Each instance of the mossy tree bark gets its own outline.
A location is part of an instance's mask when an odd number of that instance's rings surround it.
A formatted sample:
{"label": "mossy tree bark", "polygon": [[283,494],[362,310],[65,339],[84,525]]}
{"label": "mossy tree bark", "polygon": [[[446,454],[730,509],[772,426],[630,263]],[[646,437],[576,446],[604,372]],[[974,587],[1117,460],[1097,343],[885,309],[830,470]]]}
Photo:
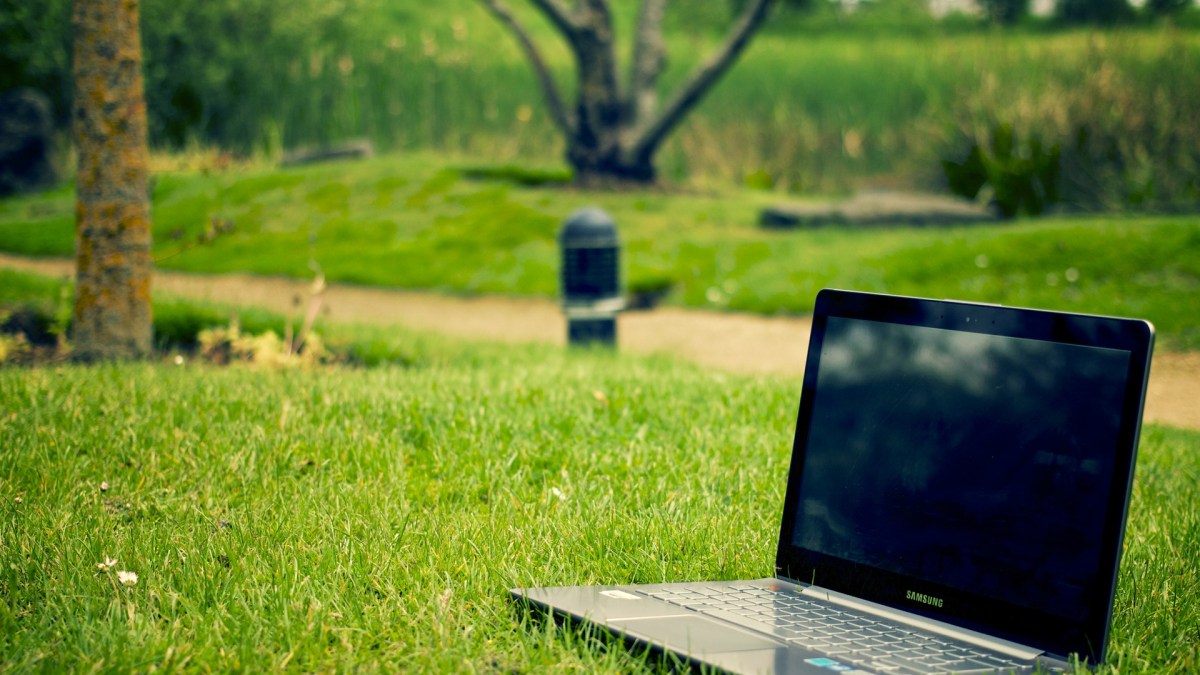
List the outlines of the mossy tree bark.
{"label": "mossy tree bark", "polygon": [[662,34],[662,24],[667,0],[641,0],[629,74],[623,87],[619,72],[610,0],[530,0],[531,4],[547,18],[564,37],[574,56],[578,81],[576,105],[572,111],[565,106],[554,78],[528,32],[503,0],[479,0],[519,41],[540,83],[552,118],[567,142],[567,160],[574,168],[576,181],[583,184],[646,183],[656,180],[653,157],[666,138],[733,64],[765,20],[774,0],[749,0],[721,46],[694,70],[662,107],[658,107],[658,80],[665,67],[666,52]]}
{"label": "mossy tree bark", "polygon": [[152,345],[150,284],[152,271],[146,109],[144,100],[138,0],[75,0],[73,11],[74,48],[73,67],[74,90],[73,135],[78,154],[76,217],[76,293],[73,318],[73,351],[76,358],[86,361],[137,358],[149,355]]}

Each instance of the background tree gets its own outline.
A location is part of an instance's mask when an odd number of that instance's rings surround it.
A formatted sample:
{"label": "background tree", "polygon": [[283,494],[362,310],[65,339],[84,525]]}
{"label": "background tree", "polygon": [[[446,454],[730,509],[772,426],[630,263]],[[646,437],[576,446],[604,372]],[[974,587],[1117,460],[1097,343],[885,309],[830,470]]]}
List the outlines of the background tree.
{"label": "background tree", "polygon": [[1013,25],[1029,13],[1030,0],[978,0],[980,7],[991,22],[1007,25]]}
{"label": "background tree", "polygon": [[74,354],[82,360],[142,357],[150,352],[152,339],[150,285],[152,265],[147,156],[147,128],[141,67],[138,0],[75,0],[72,18],[74,37],[73,66],[73,135],[78,154],[76,210],[76,293],[73,317]]}
{"label": "background tree", "polygon": [[1133,10],[1127,0],[1059,0],[1057,4],[1057,16],[1062,20],[1069,23],[1082,23],[1113,24],[1129,20],[1134,16]]}
{"label": "background tree", "polygon": [[0,0],[0,93],[21,87],[31,87],[49,97],[53,105],[56,124],[63,126],[69,121],[67,111],[71,92],[70,69],[71,42],[68,28],[70,21],[70,6],[60,0],[40,0],[36,2],[21,0]]}
{"label": "background tree", "polygon": [[1194,0],[1147,0],[1144,6],[1147,11],[1156,16],[1162,16],[1180,13],[1190,6],[1194,4]]}
{"label": "background tree", "polygon": [[623,87],[619,76],[612,14],[607,0],[577,0],[570,8],[561,0],[530,0],[564,37],[574,56],[578,81],[576,106],[570,111],[564,103],[552,74],[525,28],[501,0],[480,0],[515,36],[528,57],[543,90],[551,117],[567,141],[567,160],[574,169],[576,182],[591,184],[612,181],[652,182],[655,178],[653,156],[669,134],[732,65],[764,21],[773,0],[749,0],[721,46],[692,72],[676,92],[659,109],[657,84],[665,65],[666,53],[662,30],[666,0],[643,0],[639,11],[629,76]]}

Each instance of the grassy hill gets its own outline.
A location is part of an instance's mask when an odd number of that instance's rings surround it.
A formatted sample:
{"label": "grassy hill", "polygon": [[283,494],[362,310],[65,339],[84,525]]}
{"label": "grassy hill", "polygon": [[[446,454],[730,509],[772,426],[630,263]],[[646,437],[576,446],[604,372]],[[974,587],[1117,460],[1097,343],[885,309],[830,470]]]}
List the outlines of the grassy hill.
{"label": "grassy hill", "polygon": [[[617,220],[624,248],[624,276],[630,290],[667,289],[667,302],[694,307],[773,314],[810,312],[815,291],[827,286],[1144,317],[1156,322],[1168,348],[1200,348],[1200,220],[1193,216],[1066,216],[981,226],[859,228],[831,227],[783,232],[763,230],[756,225],[759,208],[782,199],[777,194],[745,189],[695,189],[589,192],[558,186],[524,187],[509,180],[468,178],[477,162],[414,154],[283,170],[264,165],[163,171],[156,176],[153,192],[155,257],[158,267],[199,272],[245,272],[311,277],[319,268],[331,281],[435,290],[440,292],[554,296],[558,290],[556,230],[575,209],[594,204],[609,210]],[[73,254],[73,197],[69,187],[42,195],[0,201],[0,250],[36,255]],[[554,177],[554,168],[535,177]]]}

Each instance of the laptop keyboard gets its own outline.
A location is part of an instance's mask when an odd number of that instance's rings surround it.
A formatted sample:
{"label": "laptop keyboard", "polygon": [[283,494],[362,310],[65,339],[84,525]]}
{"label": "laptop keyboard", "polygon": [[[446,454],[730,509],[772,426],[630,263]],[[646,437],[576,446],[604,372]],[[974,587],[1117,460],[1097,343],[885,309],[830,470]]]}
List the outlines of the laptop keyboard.
{"label": "laptop keyboard", "polygon": [[648,592],[651,597],[726,619],[743,626],[753,628],[852,665],[879,672],[903,674],[941,672],[992,672],[1018,669],[1029,665],[951,639],[895,623],[852,612],[789,592],[778,592],[759,586],[733,586],[717,588],[691,588]]}

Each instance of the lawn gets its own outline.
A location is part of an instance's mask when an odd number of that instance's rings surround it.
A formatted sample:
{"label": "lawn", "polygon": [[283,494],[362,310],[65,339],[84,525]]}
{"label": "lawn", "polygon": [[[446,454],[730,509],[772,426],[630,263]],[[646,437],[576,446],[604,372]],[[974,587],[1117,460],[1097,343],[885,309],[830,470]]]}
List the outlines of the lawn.
{"label": "lawn", "polygon": [[[580,207],[597,203],[616,217],[624,247],[624,276],[630,289],[670,288],[667,302],[693,307],[772,314],[810,312],[816,291],[827,286],[1141,317],[1154,321],[1167,348],[1200,349],[1200,219],[1195,216],[1065,216],[961,227],[828,228],[782,232],[757,227],[758,210],[785,197],[746,189],[703,190],[686,188],[596,193],[561,187],[524,187],[509,180],[467,178],[476,163],[415,153],[303,168],[282,169],[253,165],[224,170],[164,170],[156,175],[152,192],[156,266],[196,272],[248,272],[310,277],[320,268],[330,281],[433,290],[452,293],[554,296],[558,288],[556,232],[565,218]],[[0,250],[36,255],[72,255],[74,240],[72,191],[67,187],[38,195],[0,201]]]}
{"label": "lawn", "polygon": [[[714,374],[664,359],[467,344],[409,334],[345,327],[364,338],[387,340],[413,356],[409,367],[281,370],[212,366],[198,363],[0,368],[0,671],[188,670],[636,671],[653,664],[584,635],[527,624],[506,601],[509,586],[748,578],[770,575],[799,381]],[[1143,435],[1109,657],[1117,672],[1190,672],[1200,667],[1200,462],[1198,433],[1150,426]],[[136,585],[118,583],[117,571],[136,572]]]}

